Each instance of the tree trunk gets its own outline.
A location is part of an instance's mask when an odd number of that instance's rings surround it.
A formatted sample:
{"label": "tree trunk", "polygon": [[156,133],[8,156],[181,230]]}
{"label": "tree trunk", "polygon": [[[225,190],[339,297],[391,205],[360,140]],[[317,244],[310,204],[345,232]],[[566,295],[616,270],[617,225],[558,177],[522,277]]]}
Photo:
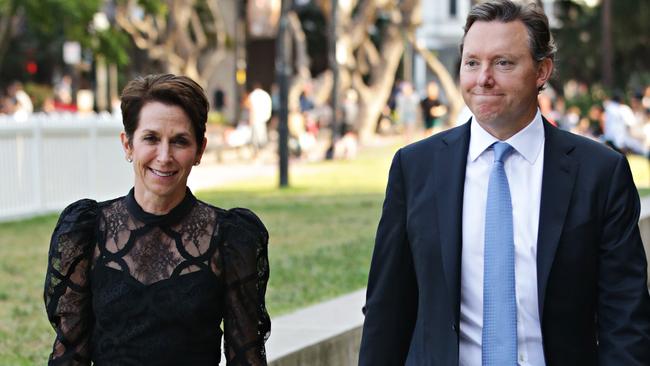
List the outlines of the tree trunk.
{"label": "tree trunk", "polygon": [[369,87],[363,83],[361,75],[357,73],[353,77],[353,84],[359,93],[360,97],[359,123],[360,121],[359,137],[361,141],[367,140],[374,135],[382,111],[390,95],[399,63],[404,50],[404,41],[396,28],[387,38],[382,46],[381,52],[382,58],[381,62],[373,68]]}
{"label": "tree trunk", "polygon": [[[195,80],[208,90],[212,90],[216,81],[215,75],[219,72],[218,65],[226,57],[226,40],[227,36],[219,3],[214,1],[207,1],[206,5],[212,19],[202,21],[195,6],[196,0],[179,0],[166,2],[169,12],[165,15],[144,14],[143,19],[134,18],[132,9],[137,3],[133,0],[117,5],[116,12],[116,23],[131,36],[137,47],[146,51],[151,59],[159,61],[167,72],[178,74],[183,74]],[[209,31],[213,37],[207,36]]]}

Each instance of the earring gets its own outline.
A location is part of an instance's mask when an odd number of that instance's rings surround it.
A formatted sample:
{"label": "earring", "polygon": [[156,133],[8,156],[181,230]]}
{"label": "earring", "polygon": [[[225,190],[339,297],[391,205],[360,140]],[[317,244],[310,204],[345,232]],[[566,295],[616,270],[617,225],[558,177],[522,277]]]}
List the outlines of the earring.
{"label": "earring", "polygon": [[198,166],[200,163],[200,161],[195,161],[194,164],[194,166]]}
{"label": "earring", "polygon": [[132,163],[133,159],[129,156],[128,156],[125,158],[127,162]]}

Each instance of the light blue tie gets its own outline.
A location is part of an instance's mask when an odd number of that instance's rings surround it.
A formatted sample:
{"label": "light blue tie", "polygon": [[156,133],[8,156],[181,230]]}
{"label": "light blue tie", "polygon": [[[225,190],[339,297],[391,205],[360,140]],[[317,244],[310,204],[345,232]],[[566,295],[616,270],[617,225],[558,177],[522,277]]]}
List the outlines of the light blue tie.
{"label": "light blue tie", "polygon": [[504,168],[504,161],[513,149],[509,144],[501,142],[493,144],[494,154],[494,162],[489,179],[485,221],[483,304],[482,359],[482,366],[517,366],[517,314],[515,292],[514,244],[511,197],[507,178]]}

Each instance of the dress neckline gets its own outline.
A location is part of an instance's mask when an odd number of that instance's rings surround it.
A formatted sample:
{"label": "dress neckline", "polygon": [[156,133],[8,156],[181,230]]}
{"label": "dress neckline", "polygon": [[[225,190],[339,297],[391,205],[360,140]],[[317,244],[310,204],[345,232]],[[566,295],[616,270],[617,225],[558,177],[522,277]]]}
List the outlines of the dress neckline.
{"label": "dress neckline", "polygon": [[181,202],[166,214],[158,215],[146,212],[142,208],[137,202],[134,195],[134,188],[131,188],[125,199],[127,209],[132,216],[146,224],[151,225],[171,225],[177,222],[188,214],[196,202],[196,198],[192,193],[189,188],[186,188],[186,194]]}

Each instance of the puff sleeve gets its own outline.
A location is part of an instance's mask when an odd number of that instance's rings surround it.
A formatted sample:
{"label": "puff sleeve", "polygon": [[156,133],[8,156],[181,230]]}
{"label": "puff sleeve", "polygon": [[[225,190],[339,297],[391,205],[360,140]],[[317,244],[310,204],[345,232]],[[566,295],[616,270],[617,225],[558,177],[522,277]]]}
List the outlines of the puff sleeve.
{"label": "puff sleeve", "polygon": [[56,337],[49,360],[49,365],[90,365],[90,350],[89,341],[93,320],[90,285],[88,274],[91,264],[92,253],[96,239],[97,203],[92,200],[84,199],[76,202],[67,207],[61,214],[51,239],[48,260],[44,292],[44,298],[47,316],[56,333]]}
{"label": "puff sleeve", "polygon": [[223,246],[224,276],[226,285],[224,323],[225,354],[228,365],[267,365],[266,354],[264,344],[270,333],[270,319],[265,306],[265,296],[266,288],[269,277],[269,269],[267,249],[268,241],[268,232],[258,217],[249,210],[237,208],[229,211],[230,220],[227,226]]}

